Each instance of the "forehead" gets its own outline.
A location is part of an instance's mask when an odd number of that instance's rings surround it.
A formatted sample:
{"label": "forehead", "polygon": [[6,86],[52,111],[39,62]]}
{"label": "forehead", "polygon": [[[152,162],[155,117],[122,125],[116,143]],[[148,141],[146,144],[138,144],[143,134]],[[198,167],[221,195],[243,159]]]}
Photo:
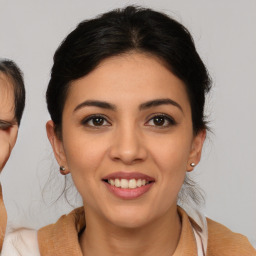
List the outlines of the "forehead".
{"label": "forehead", "polygon": [[5,88],[11,90],[13,90],[13,85],[11,80],[4,72],[0,71],[0,84],[1,88]]}
{"label": "forehead", "polygon": [[188,97],[185,84],[169,70],[165,64],[161,60],[154,56],[140,53],[131,53],[105,59],[92,71],[87,75],[79,79],[72,82],[69,91],[66,104],[77,104],[88,99],[94,100],[95,99],[110,102],[121,105],[126,104],[126,108],[128,107],[127,103],[134,106],[143,102],[152,100],[156,98],[170,98],[177,101],[186,108],[190,108]]}
{"label": "forehead", "polygon": [[14,113],[14,93],[13,86],[11,80],[7,75],[2,72],[0,72],[0,119],[9,118],[10,118],[10,114],[12,117]]}

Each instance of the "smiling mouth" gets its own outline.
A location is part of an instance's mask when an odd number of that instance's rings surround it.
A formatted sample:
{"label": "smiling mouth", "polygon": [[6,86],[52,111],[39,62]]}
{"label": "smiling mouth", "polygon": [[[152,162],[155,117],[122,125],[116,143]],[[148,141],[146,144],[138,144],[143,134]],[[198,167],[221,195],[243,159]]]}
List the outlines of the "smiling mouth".
{"label": "smiling mouth", "polygon": [[117,179],[105,179],[102,181],[106,182],[112,186],[114,186],[118,188],[127,189],[134,189],[139,188],[148,184],[152,183],[154,181],[148,181],[145,179],[121,179],[115,178]]}
{"label": "smiling mouth", "polygon": [[117,172],[104,176],[102,180],[106,186],[109,191],[116,196],[122,199],[126,200],[130,200],[135,199],[140,197],[149,191],[155,182],[156,182],[154,178],[149,176],[142,173],[134,172]]}

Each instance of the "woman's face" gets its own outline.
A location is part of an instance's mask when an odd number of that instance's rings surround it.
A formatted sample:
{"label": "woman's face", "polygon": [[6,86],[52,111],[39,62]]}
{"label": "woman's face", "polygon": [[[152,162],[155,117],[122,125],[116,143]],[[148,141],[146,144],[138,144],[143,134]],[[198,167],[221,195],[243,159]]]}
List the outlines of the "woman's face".
{"label": "woman's face", "polygon": [[1,172],[10,155],[12,149],[16,141],[18,128],[17,122],[15,121],[14,106],[14,97],[13,88],[8,77],[0,72],[0,170]]}
{"label": "woman's face", "polygon": [[53,145],[58,162],[71,172],[75,184],[83,199],[86,214],[86,218],[91,217],[107,221],[121,227],[137,227],[142,226],[171,212],[176,211],[176,202],[178,193],[183,183],[186,172],[192,170],[190,163],[198,163],[205,135],[204,130],[195,137],[193,134],[190,105],[184,84],[163,65],[157,58],[143,54],[133,53],[104,60],[97,68],[83,78],[72,82],[64,108],[62,128],[62,142],[53,136],[53,122],[48,122],[47,126],[49,138]]}

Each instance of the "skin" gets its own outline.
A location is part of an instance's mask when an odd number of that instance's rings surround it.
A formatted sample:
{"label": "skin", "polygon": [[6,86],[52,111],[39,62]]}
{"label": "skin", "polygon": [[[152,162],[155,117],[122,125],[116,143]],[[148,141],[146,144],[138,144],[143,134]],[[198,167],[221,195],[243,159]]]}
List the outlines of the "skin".
{"label": "skin", "polygon": [[[18,127],[17,123],[15,119],[14,106],[14,97],[13,88],[10,79],[4,74],[0,72],[0,174],[9,157],[17,139]],[[3,241],[5,233],[7,218],[6,210],[3,203],[2,194],[1,183],[0,185],[0,252],[1,250]]]}
{"label": "skin", "polygon": [[[199,163],[205,135],[204,129],[195,136],[192,129],[191,110],[184,83],[171,73],[159,59],[149,55],[138,53],[130,53],[120,56],[106,59],[94,70],[86,76],[71,83],[68,95],[63,109],[62,139],[58,138],[54,132],[54,124],[51,120],[46,124],[48,136],[53,148],[58,164],[66,168],[65,173],[70,172],[77,188],[83,199],[86,216],[86,228],[80,238],[81,247],[84,255],[172,255],[178,243],[181,229],[181,225],[177,210],[176,202],[178,193],[183,183],[186,172],[194,170],[189,163]],[[127,172],[139,172],[154,178],[155,182],[148,192],[135,199],[127,200],[117,197],[108,190],[102,178],[107,175],[118,171]],[[87,106],[80,103],[93,100],[102,101],[113,105],[115,109],[107,109],[97,106]],[[163,104],[141,108],[150,100],[169,99],[178,104]],[[88,120],[89,115],[102,115],[99,126],[96,119]],[[165,115],[175,121],[170,121],[160,115]],[[154,116],[158,116],[159,124]]]}
{"label": "skin", "polygon": [[14,97],[13,88],[10,79],[4,74],[0,72],[0,146],[1,144],[0,151],[0,172],[1,172],[7,161],[15,144],[17,137],[18,129],[18,125],[15,119],[14,106]]}

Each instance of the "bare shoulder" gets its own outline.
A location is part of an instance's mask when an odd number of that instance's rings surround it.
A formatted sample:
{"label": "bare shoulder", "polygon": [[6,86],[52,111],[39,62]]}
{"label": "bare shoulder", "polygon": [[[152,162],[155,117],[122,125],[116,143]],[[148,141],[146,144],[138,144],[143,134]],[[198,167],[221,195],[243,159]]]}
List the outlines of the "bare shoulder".
{"label": "bare shoulder", "polygon": [[232,231],[223,225],[219,223],[207,218],[208,230],[208,241],[207,256],[230,256],[228,255],[236,256],[256,256],[256,251],[249,242],[247,238],[247,237],[237,233],[232,232]]}
{"label": "bare shoulder", "polygon": [[20,229],[13,232],[6,234],[3,245],[2,256],[24,256],[38,256],[40,255],[38,247],[37,236],[37,232],[36,230],[26,229]]}

